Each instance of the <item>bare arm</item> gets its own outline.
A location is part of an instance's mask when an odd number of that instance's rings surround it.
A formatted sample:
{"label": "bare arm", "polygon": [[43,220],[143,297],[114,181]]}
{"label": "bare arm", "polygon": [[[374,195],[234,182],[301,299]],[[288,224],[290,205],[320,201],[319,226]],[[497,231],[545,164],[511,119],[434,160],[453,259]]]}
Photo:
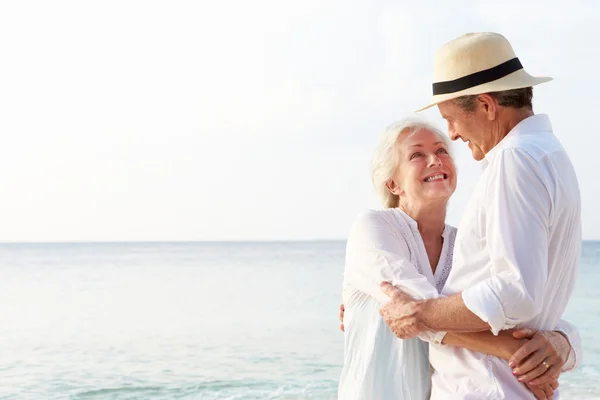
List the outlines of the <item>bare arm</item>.
{"label": "bare arm", "polygon": [[475,332],[488,331],[491,329],[490,325],[468,309],[465,304],[461,295],[457,294],[449,297],[444,298],[424,300],[417,303],[416,317],[419,320],[432,331],[465,332]]}
{"label": "bare arm", "polygon": [[445,345],[460,347],[501,358],[508,361],[512,355],[528,341],[528,339],[517,339],[513,337],[512,331],[502,331],[495,337],[490,331],[470,333],[447,333],[442,342]]}
{"label": "bare arm", "polygon": [[400,338],[412,338],[423,332],[474,332],[489,331],[491,327],[467,308],[460,294],[444,298],[421,300],[416,300],[388,282],[381,282],[381,290],[392,300],[381,307],[380,313],[393,332]]}

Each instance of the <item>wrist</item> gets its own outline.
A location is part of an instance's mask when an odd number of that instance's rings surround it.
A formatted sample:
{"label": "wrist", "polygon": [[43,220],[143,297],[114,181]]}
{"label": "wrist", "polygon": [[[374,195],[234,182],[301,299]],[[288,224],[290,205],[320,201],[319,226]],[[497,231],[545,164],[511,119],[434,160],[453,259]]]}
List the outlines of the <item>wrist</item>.
{"label": "wrist", "polygon": [[428,318],[428,311],[430,307],[431,299],[427,299],[425,300],[417,300],[415,303],[415,316],[417,324],[421,327],[423,331],[435,331],[430,320]]}
{"label": "wrist", "polygon": [[558,348],[560,357],[563,361],[563,365],[567,361],[572,350],[571,344],[566,334],[561,331],[553,331],[552,333],[560,344],[556,347]]}

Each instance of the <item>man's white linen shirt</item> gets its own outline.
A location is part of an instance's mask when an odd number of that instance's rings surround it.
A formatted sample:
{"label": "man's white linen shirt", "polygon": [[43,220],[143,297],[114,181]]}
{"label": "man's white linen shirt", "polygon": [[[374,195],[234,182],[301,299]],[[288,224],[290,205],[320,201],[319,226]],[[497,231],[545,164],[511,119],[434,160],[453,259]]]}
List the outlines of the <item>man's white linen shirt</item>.
{"label": "man's white linen shirt", "polygon": [[[574,169],[567,154],[553,133],[549,118],[545,115],[535,115],[520,122],[502,141],[486,154],[483,164],[484,169],[459,226],[454,250],[453,267],[442,293],[446,296],[461,292],[466,307],[490,325],[493,332],[516,327],[526,327],[544,330],[554,329],[567,305],[575,284],[581,248],[581,209],[578,182]],[[432,380],[432,399],[534,399],[532,393],[516,380],[506,362],[498,358],[461,348],[430,344],[430,360],[435,370]],[[570,331],[569,338],[579,340],[577,332]],[[581,363],[581,354],[577,353],[577,364]],[[579,343],[572,343],[576,349],[581,347]]]}

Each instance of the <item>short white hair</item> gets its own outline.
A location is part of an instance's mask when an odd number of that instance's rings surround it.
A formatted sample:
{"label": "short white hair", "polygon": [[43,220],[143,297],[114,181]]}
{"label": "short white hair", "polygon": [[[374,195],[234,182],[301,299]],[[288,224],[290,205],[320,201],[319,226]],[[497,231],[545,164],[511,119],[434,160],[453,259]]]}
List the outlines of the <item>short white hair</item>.
{"label": "short white hair", "polygon": [[374,153],[371,164],[372,181],[378,193],[385,208],[394,208],[399,206],[399,197],[389,191],[386,184],[391,181],[397,170],[400,159],[398,144],[399,135],[413,133],[420,130],[427,130],[437,135],[446,145],[450,152],[450,142],[447,136],[431,123],[421,117],[411,116],[395,122],[388,126],[380,140],[379,144]]}

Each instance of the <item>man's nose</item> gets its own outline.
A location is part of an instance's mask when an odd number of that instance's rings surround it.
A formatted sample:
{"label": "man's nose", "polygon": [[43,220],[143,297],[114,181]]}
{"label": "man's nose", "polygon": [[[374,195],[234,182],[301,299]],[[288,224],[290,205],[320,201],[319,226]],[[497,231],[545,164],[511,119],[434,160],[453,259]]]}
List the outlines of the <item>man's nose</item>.
{"label": "man's nose", "polygon": [[448,133],[449,136],[452,141],[458,140],[460,136],[456,131],[452,130],[449,130]]}

